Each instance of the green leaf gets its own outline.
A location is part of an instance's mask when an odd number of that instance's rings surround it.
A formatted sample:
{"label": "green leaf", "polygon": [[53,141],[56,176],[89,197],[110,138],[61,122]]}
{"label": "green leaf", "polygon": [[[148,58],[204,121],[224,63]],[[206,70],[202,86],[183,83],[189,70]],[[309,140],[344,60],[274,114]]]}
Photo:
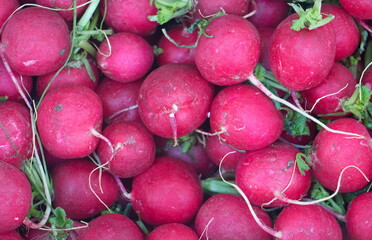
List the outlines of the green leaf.
{"label": "green leaf", "polygon": [[305,175],[305,171],[311,170],[310,169],[310,167],[308,163],[310,162],[310,160],[308,156],[307,156],[303,153],[298,153],[296,156],[296,158],[297,166],[299,170],[302,175]]}
{"label": "green leaf", "polygon": [[193,5],[193,1],[191,0],[154,0],[149,2],[151,4],[155,3],[156,8],[158,9],[157,14],[157,15],[148,16],[149,21],[156,21],[161,25],[171,20],[171,19],[179,17],[187,13],[192,9]]}
{"label": "green leaf", "polygon": [[53,216],[49,218],[49,222],[56,228],[71,228],[73,224],[73,221],[70,219],[66,218],[66,214],[63,208],[58,207],[54,210],[53,215]]}
{"label": "green leaf", "polygon": [[288,134],[292,135],[293,136],[310,135],[310,131],[306,123],[307,122],[307,118],[301,114],[297,112],[287,108],[283,108],[288,112],[285,116],[284,121],[284,128]]}
{"label": "green leaf", "polygon": [[5,101],[9,98],[7,96],[0,96],[0,101]]}
{"label": "green leaf", "polygon": [[372,95],[372,92],[368,87],[364,86],[358,85],[352,96],[342,102],[342,109],[346,112],[350,112],[358,118],[359,120],[363,120],[367,111],[368,106],[370,103],[369,101]]}
{"label": "green leaf", "polygon": [[267,73],[266,69],[260,64],[257,64],[257,65],[254,70],[254,74],[261,82],[264,81],[265,77]]}

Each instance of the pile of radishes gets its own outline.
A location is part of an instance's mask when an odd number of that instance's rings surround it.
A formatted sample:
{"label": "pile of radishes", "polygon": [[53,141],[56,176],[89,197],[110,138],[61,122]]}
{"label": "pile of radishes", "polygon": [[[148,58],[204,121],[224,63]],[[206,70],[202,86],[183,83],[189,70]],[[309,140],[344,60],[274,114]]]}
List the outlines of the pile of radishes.
{"label": "pile of radishes", "polygon": [[349,239],[362,240],[372,239],[372,100],[372,0],[135,0],[0,0],[0,240],[32,239],[125,240],[180,240]]}

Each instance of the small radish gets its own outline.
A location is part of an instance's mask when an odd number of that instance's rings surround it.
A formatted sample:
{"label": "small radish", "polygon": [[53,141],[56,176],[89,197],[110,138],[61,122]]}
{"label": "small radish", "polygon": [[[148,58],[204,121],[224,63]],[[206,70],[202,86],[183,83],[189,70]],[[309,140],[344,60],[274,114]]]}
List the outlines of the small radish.
{"label": "small radish", "polygon": [[14,230],[20,226],[30,210],[32,198],[32,192],[30,184],[25,174],[18,169],[11,165],[0,160],[0,182],[2,183],[0,186],[0,234],[8,232]]}
{"label": "small radish", "polygon": [[212,132],[219,133],[219,137],[226,143],[231,145],[236,148],[243,150],[254,150],[262,148],[269,145],[278,139],[283,129],[283,117],[280,111],[275,108],[275,106],[269,98],[258,89],[252,86],[241,84],[230,86],[219,92],[212,102],[210,122]]}
{"label": "small radish", "polygon": [[0,162],[6,162],[18,168],[22,168],[22,162],[30,158],[32,154],[32,134],[30,113],[26,107],[18,103],[10,101],[0,102]]}
{"label": "small radish", "polygon": [[283,201],[276,200],[270,203],[269,202],[275,198],[274,192],[280,191],[290,199],[301,199],[307,193],[310,188],[312,174],[307,171],[300,172],[296,164],[296,155],[301,152],[292,145],[280,142],[277,142],[267,147],[256,151],[249,152],[240,158],[236,170],[236,182],[245,194],[252,204],[259,206],[268,203],[266,206],[275,207],[281,207],[287,205]]}
{"label": "small radish", "polygon": [[149,0],[108,0],[106,1],[101,1],[101,13],[106,15],[105,21],[109,27],[111,27],[117,32],[129,32],[141,35],[149,35],[153,33],[158,25],[158,22],[153,22],[148,19],[148,16],[155,15],[157,11],[157,9],[154,4],[151,5]]}
{"label": "small radish", "polygon": [[12,17],[4,26],[1,37],[1,44],[6,58],[11,68],[15,71],[23,75],[44,75],[56,70],[62,66],[67,59],[70,49],[70,34],[66,22],[56,13],[50,10],[35,7],[31,7],[17,11]]}
{"label": "small radish", "polygon": [[338,180],[343,169],[349,166],[354,166],[359,167],[360,171],[354,168],[349,168],[344,171],[341,179],[340,192],[351,192],[359,190],[368,184],[368,182],[362,174],[362,171],[368,179],[372,179],[372,140],[365,126],[361,123],[354,119],[348,118],[341,118],[329,123],[327,126],[333,129],[345,131],[358,134],[365,138],[351,137],[335,133],[332,133],[323,129],[319,132],[314,141],[313,146],[313,152],[311,153],[312,161],[312,168],[314,176],[323,186],[333,191],[335,191],[338,185]]}
{"label": "small radish", "polygon": [[131,220],[127,217],[123,215],[116,213],[108,213],[110,214],[105,214],[98,217],[89,222],[89,227],[83,230],[83,233],[78,236],[76,240],[92,240],[96,239],[103,240],[117,240],[121,239],[130,240],[144,240],[145,238],[139,227]]}
{"label": "small radish", "polygon": [[197,240],[199,239],[195,232],[189,227],[186,226],[182,224],[176,223],[171,223],[169,224],[165,224],[159,227],[154,230],[147,236],[146,240]]}
{"label": "small radish", "polygon": [[96,90],[97,95],[99,96],[102,102],[103,108],[103,118],[106,123],[114,123],[128,121],[133,121],[142,122],[138,112],[138,95],[140,87],[143,81],[140,80],[132,82],[126,83],[121,83],[117,81],[112,80],[108,78],[104,78],[99,84]]}
{"label": "small radish", "polygon": [[269,71],[271,70],[270,66],[269,49],[270,51],[271,40],[274,30],[273,28],[258,28],[261,40],[261,52],[259,61],[266,70]]}
{"label": "small radish", "polygon": [[289,205],[279,214],[274,223],[274,228],[278,231],[282,232],[282,238],[275,238],[281,240],[298,239],[317,240],[321,239],[334,240],[342,240],[342,235],[341,228],[334,217],[320,206],[316,205],[299,206],[297,205]]}
{"label": "small radish", "polygon": [[154,226],[158,226],[169,223],[187,223],[194,218],[202,202],[203,194],[200,181],[195,171],[186,163],[178,159],[169,157],[159,157],[151,167],[143,173],[134,177],[132,187],[131,198],[134,210],[137,212],[142,220],[147,223]]}
{"label": "small radish", "polygon": [[250,5],[250,10],[252,11],[256,9],[256,11],[254,15],[248,18],[249,21],[258,28],[275,28],[281,21],[287,17],[290,9],[288,3],[287,5],[288,0],[255,0],[256,6],[253,4]]}
{"label": "small radish", "polygon": [[235,84],[244,82],[252,73],[259,59],[260,53],[260,38],[257,29],[248,21],[241,17],[233,15],[226,15],[213,19],[206,28],[205,32],[208,36],[202,35],[197,45],[195,55],[195,62],[202,76],[208,81],[214,84],[223,86]]}
{"label": "small radish", "polygon": [[[73,0],[36,0],[36,4],[51,8],[66,9],[72,8],[73,4]],[[84,12],[88,6],[86,3],[90,0],[76,0],[77,12],[77,17],[80,17]],[[70,11],[56,11],[61,17],[67,21],[71,21],[73,18],[74,14],[73,10],[68,10]]]}
{"label": "small radish", "polygon": [[97,57],[97,62],[100,69],[107,77],[120,82],[131,82],[139,79],[145,76],[152,66],[154,59],[154,54],[150,45],[141,37],[135,34],[126,32],[127,33],[117,33],[111,36],[100,45]]}
{"label": "small radish", "polygon": [[152,136],[142,124],[133,122],[124,122],[120,123],[112,124],[105,128],[102,134],[111,142],[114,148],[114,154],[106,142],[102,141],[98,144],[97,152],[102,164],[108,163],[105,166],[110,173],[121,178],[129,178],[137,175],[143,172],[151,166],[155,158],[155,143]]}
{"label": "small radish", "polygon": [[95,216],[97,214],[106,209],[104,204],[109,207],[111,205],[116,201],[119,195],[118,187],[112,175],[107,172],[103,172],[100,174],[98,170],[93,173],[92,172],[97,166],[87,159],[73,159],[62,163],[53,169],[52,174],[54,193],[54,206],[64,208],[67,217],[76,220],[84,219]]}
{"label": "small radish", "polygon": [[346,0],[339,0],[340,3],[345,10],[350,13],[353,17],[363,19],[372,19],[372,0],[356,0],[352,1]]}
{"label": "small radish", "polygon": [[[196,217],[195,226],[196,231],[202,240],[214,239],[223,240],[254,240],[258,239],[263,240],[269,240],[273,238],[270,235],[261,229],[254,220],[246,204],[243,199],[237,196],[228,194],[217,194],[208,199],[201,207]],[[260,220],[270,227],[272,222],[268,214],[258,207],[254,207],[254,210]]]}
{"label": "small radish", "polygon": [[23,239],[19,234],[17,231],[9,231],[11,232],[4,233],[0,233],[0,239],[5,240],[23,240]]}
{"label": "small radish", "polygon": [[75,85],[66,87],[58,88],[46,94],[38,109],[38,114],[37,125],[41,140],[45,148],[53,155],[57,157],[66,159],[86,157],[93,152],[98,144],[99,139],[94,134],[101,131],[102,123],[102,104],[98,96],[90,88]]}
{"label": "small radish", "polygon": [[19,1],[17,0],[4,0],[0,2],[0,29],[4,23],[13,12],[15,10],[19,7]]}
{"label": "small radish", "polygon": [[365,240],[369,239],[372,235],[372,192],[367,192],[359,195],[350,203],[347,210],[346,219],[346,225],[348,233],[352,239],[359,240]]}
{"label": "small radish", "polygon": [[170,64],[164,65],[156,69],[147,76],[140,89],[139,96],[139,113],[144,124],[152,133],[165,138],[174,138],[181,137],[190,133],[200,126],[206,120],[214,92],[213,86],[202,77],[194,65],[177,63],[179,64]]}

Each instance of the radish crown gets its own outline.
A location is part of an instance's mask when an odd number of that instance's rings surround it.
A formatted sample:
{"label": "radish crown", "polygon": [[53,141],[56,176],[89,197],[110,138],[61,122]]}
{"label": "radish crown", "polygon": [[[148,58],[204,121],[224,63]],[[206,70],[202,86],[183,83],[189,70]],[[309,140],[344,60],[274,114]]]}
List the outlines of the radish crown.
{"label": "radish crown", "polygon": [[193,1],[191,0],[150,0],[150,2],[151,6],[154,2],[158,10],[157,15],[153,15],[148,17],[150,21],[153,21],[157,22],[162,25],[163,24],[169,21],[174,18],[176,18],[186,14],[187,13],[193,8]]}

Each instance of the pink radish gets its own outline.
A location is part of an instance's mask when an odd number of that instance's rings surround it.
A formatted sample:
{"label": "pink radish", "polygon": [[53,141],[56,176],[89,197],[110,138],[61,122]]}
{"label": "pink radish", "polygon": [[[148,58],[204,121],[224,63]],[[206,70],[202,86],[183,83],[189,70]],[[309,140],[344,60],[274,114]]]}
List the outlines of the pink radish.
{"label": "pink radish", "polygon": [[[43,6],[52,8],[67,9],[72,8],[73,4],[73,0],[36,0],[36,3]],[[84,12],[88,6],[87,4],[88,0],[76,0],[76,5],[80,7],[77,8],[77,17],[80,17]],[[57,11],[58,14],[64,19],[68,21],[72,20],[74,15],[73,10],[68,10],[70,11]],[[85,4],[84,6],[82,5]]]}
{"label": "pink radish", "polygon": [[154,230],[147,236],[146,240],[197,240],[199,239],[195,232],[189,227],[186,226],[182,224],[176,223],[171,223],[169,224],[165,224],[159,227]]}
{"label": "pink radish", "polygon": [[269,53],[271,42],[271,40],[274,30],[273,28],[258,28],[261,40],[261,52],[259,61],[265,69],[269,71],[271,70],[270,63]]}
{"label": "pink radish", "polygon": [[14,231],[9,231],[11,232],[4,233],[0,233],[0,239],[5,240],[23,240],[23,239],[19,234],[18,232]]}
{"label": "pink radish", "polygon": [[253,11],[256,9],[256,11],[254,15],[247,19],[253,23],[257,28],[275,28],[281,21],[287,17],[289,12],[290,8],[286,0],[255,0],[255,4],[250,4],[250,10]]}
{"label": "pink radish", "polygon": [[356,0],[352,1],[346,0],[339,0],[340,3],[344,9],[348,12],[354,17],[362,19],[372,19],[372,0]]}
{"label": "pink radish", "polygon": [[4,23],[13,12],[15,10],[19,7],[19,1],[17,0],[4,0],[0,2],[0,29]]}
{"label": "pink radish", "polygon": [[350,203],[347,210],[346,219],[346,225],[348,233],[352,239],[359,240],[365,240],[369,239],[372,235],[372,192],[367,192],[359,195]]}

